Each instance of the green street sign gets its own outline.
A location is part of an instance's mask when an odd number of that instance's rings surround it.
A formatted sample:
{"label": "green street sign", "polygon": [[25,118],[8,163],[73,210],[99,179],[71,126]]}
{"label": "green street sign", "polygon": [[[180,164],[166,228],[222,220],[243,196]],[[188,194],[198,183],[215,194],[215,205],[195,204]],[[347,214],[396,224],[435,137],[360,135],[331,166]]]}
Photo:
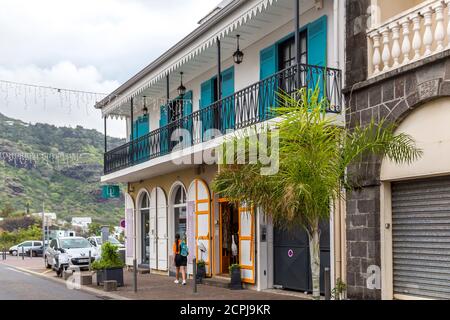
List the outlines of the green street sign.
{"label": "green street sign", "polygon": [[109,199],[120,198],[120,187],[116,185],[104,185],[106,186],[102,186],[102,195],[103,199]]}

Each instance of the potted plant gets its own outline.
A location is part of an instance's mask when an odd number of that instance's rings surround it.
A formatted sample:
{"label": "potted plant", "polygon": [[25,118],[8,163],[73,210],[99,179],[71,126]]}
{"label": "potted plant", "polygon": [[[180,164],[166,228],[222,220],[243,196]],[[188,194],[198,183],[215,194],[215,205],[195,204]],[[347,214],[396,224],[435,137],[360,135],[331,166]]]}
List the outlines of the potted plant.
{"label": "potted plant", "polygon": [[205,261],[201,260],[200,259],[197,263],[197,267],[196,280],[198,284],[201,284],[203,279],[204,277],[205,279],[206,271],[206,265]]}
{"label": "potted plant", "polygon": [[102,285],[103,281],[116,280],[117,282],[117,286],[124,286],[123,275],[123,270],[124,264],[119,255],[117,250],[117,246],[113,245],[109,242],[105,242],[102,246],[100,259],[92,263],[92,269],[96,271],[97,275],[97,285]]}
{"label": "potted plant", "polygon": [[344,300],[347,287],[345,283],[340,279],[342,278],[338,278],[336,282],[336,287],[332,290],[331,294],[333,299],[336,300]]}
{"label": "potted plant", "polygon": [[241,266],[238,264],[233,264],[229,267],[229,271],[231,276],[230,289],[235,290],[241,290],[242,288],[241,270]]}

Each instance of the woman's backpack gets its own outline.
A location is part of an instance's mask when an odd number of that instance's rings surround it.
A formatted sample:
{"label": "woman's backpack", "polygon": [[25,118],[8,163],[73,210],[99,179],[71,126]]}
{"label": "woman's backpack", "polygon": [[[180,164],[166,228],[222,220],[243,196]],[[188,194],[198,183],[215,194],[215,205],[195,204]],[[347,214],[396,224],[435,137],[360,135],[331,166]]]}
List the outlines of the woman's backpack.
{"label": "woman's backpack", "polygon": [[181,242],[180,255],[186,257],[190,254],[189,253],[188,247],[186,243],[186,242],[182,241],[184,242]]}

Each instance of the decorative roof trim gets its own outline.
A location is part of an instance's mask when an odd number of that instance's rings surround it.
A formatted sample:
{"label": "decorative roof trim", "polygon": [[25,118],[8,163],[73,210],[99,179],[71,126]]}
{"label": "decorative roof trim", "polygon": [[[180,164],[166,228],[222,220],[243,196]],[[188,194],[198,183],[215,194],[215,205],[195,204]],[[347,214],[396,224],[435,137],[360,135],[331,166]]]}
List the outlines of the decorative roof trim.
{"label": "decorative roof trim", "polygon": [[204,34],[204,32],[209,30],[221,20],[229,15],[246,2],[245,0],[235,0],[227,6],[220,12],[206,22],[152,63],[112,93],[94,106],[101,110],[103,115],[110,113],[117,108],[126,103],[130,102],[131,98],[135,97],[162,79],[212,46],[216,44],[217,40],[223,38],[264,11],[279,0],[261,0],[225,27],[215,33],[202,43],[188,52],[176,61],[156,73],[157,69],[163,67],[165,63],[177,53],[183,50]]}

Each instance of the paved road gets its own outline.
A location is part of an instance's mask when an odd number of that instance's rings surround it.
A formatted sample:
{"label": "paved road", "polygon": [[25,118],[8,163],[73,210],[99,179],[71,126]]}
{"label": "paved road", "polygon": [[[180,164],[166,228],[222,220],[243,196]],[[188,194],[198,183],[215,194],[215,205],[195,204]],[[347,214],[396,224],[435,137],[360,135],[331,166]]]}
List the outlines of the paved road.
{"label": "paved road", "polygon": [[37,276],[0,264],[0,300],[100,300],[101,298],[94,295],[77,290],[70,290],[63,284],[58,283],[51,280],[47,280]]}

